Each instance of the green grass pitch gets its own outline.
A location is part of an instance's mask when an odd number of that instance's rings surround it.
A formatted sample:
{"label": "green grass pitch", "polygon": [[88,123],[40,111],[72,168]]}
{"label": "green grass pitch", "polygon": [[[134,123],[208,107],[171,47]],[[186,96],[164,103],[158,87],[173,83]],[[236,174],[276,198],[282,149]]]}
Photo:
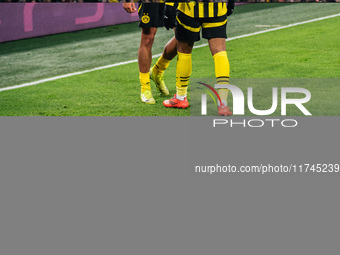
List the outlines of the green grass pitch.
{"label": "green grass pitch", "polygon": [[[305,83],[301,86],[311,91],[312,99],[306,106],[314,116],[339,116],[340,103],[338,99],[340,94],[339,84],[340,76],[340,39],[337,31],[340,26],[340,17],[323,20],[239,39],[227,41],[227,50],[231,68],[231,84],[233,79],[292,78],[301,78]],[[162,101],[167,98],[159,95],[153,85],[153,92],[157,105],[146,105],[140,102],[140,87],[138,77],[138,66],[136,62],[73,76],[26,87],[0,92],[0,116],[190,116],[190,109],[168,109],[162,106]],[[2,64],[0,71],[0,89],[33,81],[136,59],[140,36],[140,30],[137,23],[132,23],[89,30],[10,42],[0,44],[0,60]],[[310,4],[253,4],[236,6],[234,14],[228,19],[228,34],[229,38],[271,28],[340,13],[340,4]],[[214,65],[208,46],[193,50],[193,68],[192,79],[214,78]],[[257,83],[254,88],[254,100],[258,109],[267,109],[271,102],[271,88]],[[153,49],[154,54],[161,53],[166,42],[173,36],[173,32],[163,28],[158,31]],[[175,94],[175,74],[176,60],[174,58],[165,74],[165,80],[171,92]],[[289,109],[288,115],[294,116],[303,115],[299,109]],[[206,40],[202,39],[197,45],[205,44]],[[281,115],[278,110],[272,115]],[[245,115],[252,115],[248,110]],[[232,100],[229,96],[231,106]]]}

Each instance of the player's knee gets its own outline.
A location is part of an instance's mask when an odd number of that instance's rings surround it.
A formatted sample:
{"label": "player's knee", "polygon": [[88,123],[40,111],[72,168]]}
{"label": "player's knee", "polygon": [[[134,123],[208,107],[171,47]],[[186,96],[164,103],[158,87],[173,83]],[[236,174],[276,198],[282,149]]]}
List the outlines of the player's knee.
{"label": "player's knee", "polygon": [[155,37],[155,35],[150,34],[145,36],[144,36],[142,40],[141,41],[141,45],[148,48],[151,48],[153,44]]}
{"label": "player's knee", "polygon": [[227,55],[226,52],[227,54],[226,50],[211,50],[211,53],[213,57],[222,55],[223,57],[227,58]]}
{"label": "player's knee", "polygon": [[220,52],[225,51],[226,51],[226,48],[225,39],[221,38],[213,38],[208,40],[209,44],[209,47],[212,55],[214,55]]}
{"label": "player's knee", "polygon": [[178,52],[189,54],[191,54],[194,43],[195,42],[187,41],[179,41],[177,48]]}

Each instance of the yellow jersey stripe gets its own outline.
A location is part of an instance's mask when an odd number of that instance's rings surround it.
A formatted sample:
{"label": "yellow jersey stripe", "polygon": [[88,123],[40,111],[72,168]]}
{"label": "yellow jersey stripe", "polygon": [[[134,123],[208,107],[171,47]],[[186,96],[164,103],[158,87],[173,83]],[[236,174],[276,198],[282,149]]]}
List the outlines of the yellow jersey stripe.
{"label": "yellow jersey stripe", "polygon": [[222,11],[223,5],[222,1],[221,3],[220,1],[218,4],[218,11],[217,16],[222,16],[223,14],[223,9]]}
{"label": "yellow jersey stripe", "polygon": [[209,18],[215,17],[214,16],[214,3],[212,2],[207,3],[210,4],[208,6]]}
{"label": "yellow jersey stripe", "polygon": [[186,15],[193,18],[208,18],[219,17],[225,15],[227,12],[227,6],[225,2],[221,2],[215,3],[214,2],[204,3],[200,2],[200,3],[191,2],[187,3],[179,2],[178,5],[178,10],[185,14]]}
{"label": "yellow jersey stripe", "polygon": [[196,16],[194,15],[194,11],[195,3],[188,3],[190,4],[185,4],[185,14],[191,17],[192,17]]}
{"label": "yellow jersey stripe", "polygon": [[227,23],[227,19],[224,20],[226,21],[211,23],[203,23],[202,26],[204,28],[210,28],[222,26]]}
{"label": "yellow jersey stripe", "polygon": [[177,20],[180,25],[186,29],[192,32],[200,32],[201,27],[195,28],[188,26],[182,23],[178,18],[177,16],[176,18]]}
{"label": "yellow jersey stripe", "polygon": [[204,6],[200,6],[202,7],[197,9],[199,9],[199,18],[203,18],[204,16]]}
{"label": "yellow jersey stripe", "polygon": [[173,2],[166,2],[165,4],[170,6],[174,6],[176,4]]}

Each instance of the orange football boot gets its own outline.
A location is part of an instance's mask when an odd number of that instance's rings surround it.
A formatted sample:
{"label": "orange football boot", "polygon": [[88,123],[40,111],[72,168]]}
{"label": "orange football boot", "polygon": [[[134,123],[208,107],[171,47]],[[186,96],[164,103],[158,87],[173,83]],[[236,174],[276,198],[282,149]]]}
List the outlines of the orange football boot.
{"label": "orange football boot", "polygon": [[189,105],[189,101],[188,103],[187,98],[186,96],[184,100],[180,100],[176,98],[176,94],[175,93],[174,97],[168,100],[164,100],[163,103],[164,106],[167,107],[181,108],[183,109],[188,107]]}
{"label": "orange football boot", "polygon": [[222,103],[219,107],[218,105],[218,112],[220,116],[228,116],[232,115],[232,113],[229,108],[230,107],[226,106]]}

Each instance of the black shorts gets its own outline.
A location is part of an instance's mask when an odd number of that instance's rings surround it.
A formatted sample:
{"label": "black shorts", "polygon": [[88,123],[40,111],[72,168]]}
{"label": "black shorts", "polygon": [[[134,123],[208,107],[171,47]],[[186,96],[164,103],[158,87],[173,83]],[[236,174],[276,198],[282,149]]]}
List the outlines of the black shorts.
{"label": "black shorts", "polygon": [[200,32],[202,28],[202,37],[206,39],[219,38],[227,38],[226,28],[227,24],[227,14],[219,17],[209,18],[192,18],[186,15],[180,11],[177,11],[176,30],[176,39],[182,41],[200,41]]}
{"label": "black shorts", "polygon": [[164,3],[142,3],[139,5],[138,12],[140,20],[139,27],[145,28],[156,27],[163,27],[164,7]]}

